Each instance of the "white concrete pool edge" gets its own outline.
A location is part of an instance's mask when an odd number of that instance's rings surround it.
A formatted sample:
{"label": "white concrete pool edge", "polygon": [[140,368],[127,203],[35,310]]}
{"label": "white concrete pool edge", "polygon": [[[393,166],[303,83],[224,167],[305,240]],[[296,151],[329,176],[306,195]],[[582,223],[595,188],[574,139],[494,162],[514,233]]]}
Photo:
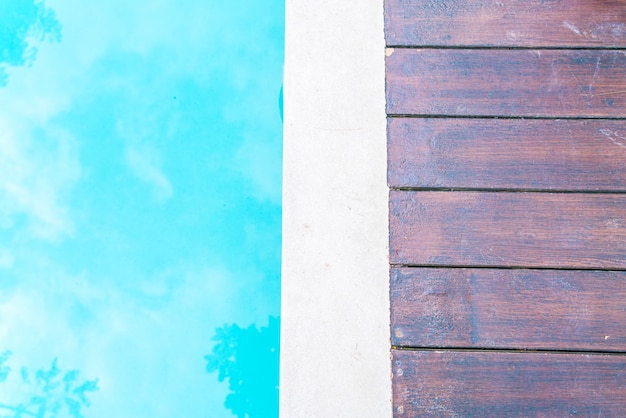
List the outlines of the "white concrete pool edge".
{"label": "white concrete pool edge", "polygon": [[280,402],[281,417],[387,417],[392,415],[389,349],[388,242],[385,130],[383,0],[286,0],[286,27],[284,109],[283,233]]}

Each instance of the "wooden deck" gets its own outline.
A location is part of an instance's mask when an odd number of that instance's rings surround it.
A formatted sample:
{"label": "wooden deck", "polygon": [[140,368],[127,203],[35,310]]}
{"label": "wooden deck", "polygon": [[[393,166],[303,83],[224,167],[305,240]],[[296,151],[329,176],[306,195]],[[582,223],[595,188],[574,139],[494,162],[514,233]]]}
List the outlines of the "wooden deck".
{"label": "wooden deck", "polygon": [[425,1],[385,0],[388,155],[392,359],[394,416],[626,416],[626,1],[574,0],[431,0]]}

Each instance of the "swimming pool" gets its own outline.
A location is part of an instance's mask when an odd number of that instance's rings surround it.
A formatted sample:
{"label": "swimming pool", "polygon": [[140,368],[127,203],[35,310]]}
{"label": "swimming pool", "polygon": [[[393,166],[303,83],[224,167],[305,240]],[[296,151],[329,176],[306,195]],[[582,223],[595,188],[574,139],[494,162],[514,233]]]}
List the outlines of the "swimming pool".
{"label": "swimming pool", "polygon": [[0,89],[0,415],[43,417],[165,417],[276,416],[278,407],[278,346],[280,303],[281,189],[282,140],[281,99],[285,2],[240,0],[225,2],[194,0],[183,3],[166,0],[79,2],[68,0],[16,0],[0,6]]}

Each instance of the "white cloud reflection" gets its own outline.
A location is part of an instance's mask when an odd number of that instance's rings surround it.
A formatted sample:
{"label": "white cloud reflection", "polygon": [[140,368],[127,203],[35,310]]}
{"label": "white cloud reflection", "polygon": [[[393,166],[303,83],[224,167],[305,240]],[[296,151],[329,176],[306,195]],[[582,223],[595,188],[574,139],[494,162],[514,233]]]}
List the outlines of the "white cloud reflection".
{"label": "white cloud reflection", "polygon": [[[42,126],[31,120],[14,117],[9,113],[0,116],[0,192],[0,229],[16,231],[18,228],[40,239],[55,240],[61,236],[71,234],[73,228],[68,208],[64,199],[80,176],[80,165],[78,161],[75,140],[69,132],[49,126]],[[20,217],[25,217],[25,222],[20,222]]]}
{"label": "white cloud reflection", "polygon": [[270,4],[239,0],[232,3],[193,1],[184,5],[170,0],[77,2],[69,0],[47,0],[63,27],[62,43],[41,45],[33,66],[10,69],[9,85],[0,89],[0,316],[0,351],[12,349],[11,364],[46,368],[55,356],[64,367],[80,369],[85,378],[100,378],[100,391],[90,396],[94,406],[86,410],[85,417],[115,417],[230,416],[222,406],[227,388],[206,372],[203,356],[211,351],[213,330],[226,322],[265,323],[268,315],[278,315],[279,301],[281,128],[277,105],[282,63],[282,1]]}

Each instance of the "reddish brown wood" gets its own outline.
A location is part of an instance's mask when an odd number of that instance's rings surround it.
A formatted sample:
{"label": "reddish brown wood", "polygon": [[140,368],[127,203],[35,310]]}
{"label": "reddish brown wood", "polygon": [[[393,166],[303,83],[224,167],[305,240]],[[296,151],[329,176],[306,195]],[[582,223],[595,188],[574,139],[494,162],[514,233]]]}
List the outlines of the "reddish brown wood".
{"label": "reddish brown wood", "polygon": [[418,347],[471,347],[476,348],[623,351],[626,347],[626,272],[596,271],[454,269],[412,268],[400,268],[391,270],[391,308],[392,344],[397,346]]}
{"label": "reddish brown wood", "polygon": [[619,0],[523,0],[446,0],[411,1],[403,0],[385,0],[385,30],[387,45],[448,46],[492,46],[541,47],[545,46],[596,47],[626,46],[626,3]]}
{"label": "reddish brown wood", "polygon": [[386,60],[387,70],[387,114],[480,116],[593,117],[624,117],[626,113],[626,51],[600,50],[503,50],[407,49],[397,48],[390,52]]}
{"label": "reddish brown wood", "polygon": [[626,191],[626,121],[604,120],[537,120],[390,118],[388,122],[388,179],[390,187],[447,188],[570,190],[584,191],[589,190]]}
{"label": "reddish brown wood", "polygon": [[392,264],[440,266],[452,265],[463,266],[514,266],[531,267],[619,269],[626,268],[626,194],[571,194],[465,192],[390,191],[390,260]]}
{"label": "reddish brown wood", "polygon": [[557,417],[574,416],[596,417],[623,416],[626,406],[626,357],[622,355],[604,355],[545,353],[404,351],[392,350],[392,356],[394,417],[434,416],[447,417]]}
{"label": "reddish brown wood", "polygon": [[[392,344],[423,349],[419,351],[392,351],[394,416],[623,416],[626,409],[626,356],[617,353],[626,351],[626,173],[626,49],[626,2],[614,0],[424,0],[385,0],[386,64],[387,114],[419,118],[390,118],[388,129],[389,185],[399,189],[472,189],[476,191],[418,191],[392,190],[390,194],[390,262],[398,266],[391,269]],[[615,352],[609,355],[520,352],[516,349]],[[506,351],[467,351],[480,348]],[[427,346],[449,351],[427,351]]]}

